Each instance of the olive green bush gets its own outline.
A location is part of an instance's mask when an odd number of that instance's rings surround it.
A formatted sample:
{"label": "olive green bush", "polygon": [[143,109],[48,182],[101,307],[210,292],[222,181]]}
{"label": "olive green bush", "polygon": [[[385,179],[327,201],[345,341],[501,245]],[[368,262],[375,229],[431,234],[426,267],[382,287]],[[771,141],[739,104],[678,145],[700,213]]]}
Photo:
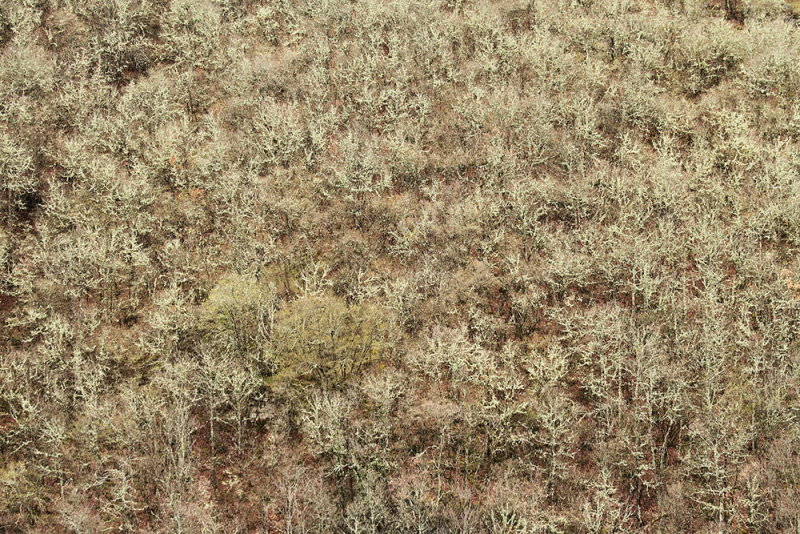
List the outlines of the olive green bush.
{"label": "olive green bush", "polygon": [[381,360],[393,347],[396,339],[396,330],[391,315],[377,306],[364,303],[349,306],[341,299],[325,296],[307,296],[290,303],[275,315],[269,346],[264,356],[274,369],[274,374],[269,380],[273,382],[311,380],[335,387],[343,386],[349,378],[358,375],[363,368]]}
{"label": "olive green bush", "polygon": [[215,342],[222,344],[242,356],[255,355],[268,343],[275,321],[276,307],[275,285],[248,276],[230,274],[221,278],[209,292],[201,307],[200,316],[201,326]]}

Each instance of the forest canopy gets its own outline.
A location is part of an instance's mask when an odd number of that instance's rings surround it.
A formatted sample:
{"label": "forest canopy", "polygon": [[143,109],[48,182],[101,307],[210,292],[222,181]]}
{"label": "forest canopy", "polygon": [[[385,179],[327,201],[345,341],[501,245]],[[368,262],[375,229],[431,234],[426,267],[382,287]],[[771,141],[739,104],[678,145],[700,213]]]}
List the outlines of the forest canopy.
{"label": "forest canopy", "polygon": [[0,531],[11,533],[375,533],[596,534],[617,532],[798,533],[800,521],[800,1],[765,0],[0,0]]}

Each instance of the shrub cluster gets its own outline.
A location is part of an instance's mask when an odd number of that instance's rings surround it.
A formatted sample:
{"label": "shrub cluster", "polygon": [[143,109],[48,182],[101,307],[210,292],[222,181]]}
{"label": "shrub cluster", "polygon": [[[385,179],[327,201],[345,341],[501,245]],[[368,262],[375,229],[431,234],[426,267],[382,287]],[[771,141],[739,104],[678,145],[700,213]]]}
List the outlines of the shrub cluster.
{"label": "shrub cluster", "polygon": [[80,0],[0,1],[0,531],[12,533],[174,532],[197,533],[608,533],[612,532],[795,533],[800,529],[800,99],[798,2],[778,0]]}

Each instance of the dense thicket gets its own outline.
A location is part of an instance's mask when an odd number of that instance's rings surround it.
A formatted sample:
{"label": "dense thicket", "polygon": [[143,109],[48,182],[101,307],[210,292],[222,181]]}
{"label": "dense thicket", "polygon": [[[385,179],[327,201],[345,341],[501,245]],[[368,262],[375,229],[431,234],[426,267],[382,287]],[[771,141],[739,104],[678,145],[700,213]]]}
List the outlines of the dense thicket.
{"label": "dense thicket", "polygon": [[774,0],[434,0],[8,0],[0,3],[0,526],[3,532],[435,533],[799,532],[800,517],[800,35],[790,3]]}

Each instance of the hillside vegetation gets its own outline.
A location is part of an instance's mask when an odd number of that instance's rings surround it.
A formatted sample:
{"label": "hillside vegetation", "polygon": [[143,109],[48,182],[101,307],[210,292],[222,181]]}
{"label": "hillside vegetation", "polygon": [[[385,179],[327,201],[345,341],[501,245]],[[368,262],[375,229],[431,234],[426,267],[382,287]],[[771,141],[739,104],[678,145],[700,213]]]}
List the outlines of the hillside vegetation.
{"label": "hillside vegetation", "polygon": [[800,39],[797,2],[742,0],[0,0],[0,531],[11,533],[486,533],[798,533],[800,525]]}

